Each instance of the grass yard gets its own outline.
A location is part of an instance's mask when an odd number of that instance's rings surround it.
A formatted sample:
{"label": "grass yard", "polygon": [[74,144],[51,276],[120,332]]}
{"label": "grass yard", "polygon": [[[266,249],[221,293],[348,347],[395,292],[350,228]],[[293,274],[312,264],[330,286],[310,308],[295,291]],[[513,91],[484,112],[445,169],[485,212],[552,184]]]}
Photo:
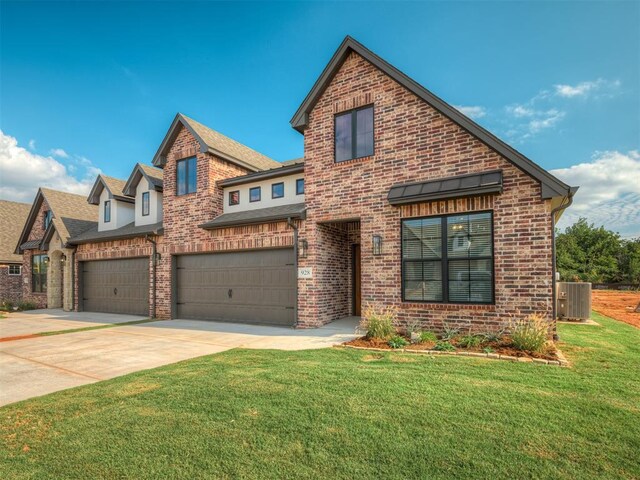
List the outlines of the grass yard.
{"label": "grass yard", "polygon": [[0,408],[0,470],[4,479],[31,478],[406,478],[621,478],[640,479],[640,329],[594,314],[601,326],[560,325],[561,348],[573,364],[572,369],[458,357],[424,357],[393,353],[374,354],[350,349],[295,352],[234,350],[50,395]]}

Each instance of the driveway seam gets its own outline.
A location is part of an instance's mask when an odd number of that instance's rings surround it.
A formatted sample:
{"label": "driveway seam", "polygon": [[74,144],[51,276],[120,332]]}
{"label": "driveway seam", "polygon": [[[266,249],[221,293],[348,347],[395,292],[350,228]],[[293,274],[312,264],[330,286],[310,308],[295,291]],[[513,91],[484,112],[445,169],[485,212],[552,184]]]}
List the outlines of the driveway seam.
{"label": "driveway seam", "polygon": [[78,372],[54,365],[43,362],[11,353],[4,351],[0,351],[0,354],[11,356],[29,362],[37,364],[68,373],[79,376],[88,378],[99,381],[106,380],[103,378],[94,376]]}

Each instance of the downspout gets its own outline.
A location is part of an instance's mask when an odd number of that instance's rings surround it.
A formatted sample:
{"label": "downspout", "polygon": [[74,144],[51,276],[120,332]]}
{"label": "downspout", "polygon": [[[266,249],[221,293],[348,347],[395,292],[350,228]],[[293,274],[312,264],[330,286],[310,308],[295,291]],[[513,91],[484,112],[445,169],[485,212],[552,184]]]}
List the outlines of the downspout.
{"label": "downspout", "polygon": [[297,277],[298,265],[298,226],[295,225],[290,216],[287,220],[288,226],[292,228],[294,232],[294,271],[296,276],[295,289],[294,319],[294,326],[297,326],[298,322],[298,281]]}
{"label": "downspout", "polygon": [[156,318],[156,276],[157,254],[157,243],[147,234],[144,239],[152,244],[152,269],[153,267],[152,276],[152,284],[153,300],[151,308],[151,318]]}
{"label": "downspout", "polygon": [[[573,202],[574,192],[570,189],[566,198],[565,196],[562,202],[559,206],[552,210],[550,215],[552,238],[552,316],[555,326],[556,315],[557,317],[556,292],[556,248],[555,225],[555,217],[557,213],[569,207]],[[557,333],[554,331],[554,338],[557,339]],[[568,203],[563,203],[567,199]]]}

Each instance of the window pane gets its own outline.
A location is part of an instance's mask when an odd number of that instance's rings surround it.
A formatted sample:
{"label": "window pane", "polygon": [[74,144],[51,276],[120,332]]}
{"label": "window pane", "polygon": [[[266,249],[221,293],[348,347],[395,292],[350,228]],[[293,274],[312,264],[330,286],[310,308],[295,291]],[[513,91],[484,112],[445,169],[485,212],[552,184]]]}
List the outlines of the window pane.
{"label": "window pane", "polygon": [[186,192],[186,161],[179,161],[177,164],[177,195],[183,195],[188,192]]}
{"label": "window pane", "polygon": [[373,130],[373,107],[368,108],[356,111],[356,157],[362,157],[372,155],[374,151]]}
{"label": "window pane", "polygon": [[430,219],[410,220],[403,221],[403,254],[404,258],[441,258],[441,218],[428,218]]}
{"label": "window pane", "polygon": [[304,179],[297,179],[296,182],[296,194],[304,194]]}
{"label": "window pane", "polygon": [[148,215],[150,206],[149,203],[149,192],[144,192],[142,195],[142,214],[144,215]]}
{"label": "window pane", "polygon": [[470,289],[470,301],[480,303],[488,303],[492,301],[492,282],[472,282]]}
{"label": "window pane", "polygon": [[352,159],[352,114],[350,112],[335,117],[335,158],[337,162]]}
{"label": "window pane", "polygon": [[405,300],[430,301],[442,301],[442,293],[441,262],[437,261],[433,262],[430,261],[426,262],[406,262],[404,266],[404,280]]}
{"label": "window pane", "polygon": [[105,201],[104,204],[104,222],[110,222],[110,201]]}
{"label": "window pane", "polygon": [[469,282],[463,281],[450,282],[449,283],[449,302],[456,303],[456,302],[467,303],[470,301],[469,290]]}
{"label": "window pane", "polygon": [[261,197],[261,191],[260,187],[255,187],[250,189],[250,202],[260,201]]}
{"label": "window pane", "polygon": [[284,195],[284,184],[282,183],[278,183],[276,184],[272,184],[272,198],[282,198]]}
{"label": "window pane", "polygon": [[491,220],[491,214],[489,213],[469,215],[469,229],[471,237],[471,246],[469,250],[469,257],[492,256]]}
{"label": "window pane", "polygon": [[196,157],[187,160],[188,164],[187,171],[188,176],[187,193],[191,193],[196,192],[197,186],[196,187],[197,181],[197,176]]}
{"label": "window pane", "polygon": [[447,218],[447,253],[449,257],[468,257],[471,244],[468,227],[468,216],[464,215],[465,216],[455,216]]}
{"label": "window pane", "polygon": [[229,204],[232,205],[238,205],[239,203],[239,191],[234,191],[229,193]]}

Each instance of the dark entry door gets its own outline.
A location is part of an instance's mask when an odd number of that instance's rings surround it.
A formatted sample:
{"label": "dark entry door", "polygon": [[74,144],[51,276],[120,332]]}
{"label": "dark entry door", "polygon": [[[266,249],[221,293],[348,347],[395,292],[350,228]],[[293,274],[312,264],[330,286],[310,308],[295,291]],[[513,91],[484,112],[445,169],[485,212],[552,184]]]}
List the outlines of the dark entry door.
{"label": "dark entry door", "polygon": [[356,317],[361,315],[361,252],[359,244],[354,244],[353,247],[353,313]]}
{"label": "dark entry door", "polygon": [[149,316],[149,257],[109,260],[99,261],[89,261],[81,263],[82,275],[82,303],[83,311],[139,315]]}
{"label": "dark entry door", "polygon": [[284,249],[177,256],[176,263],[177,296],[175,318],[188,319],[216,320],[262,324],[270,324],[292,326],[295,321],[296,280],[293,249]]}

